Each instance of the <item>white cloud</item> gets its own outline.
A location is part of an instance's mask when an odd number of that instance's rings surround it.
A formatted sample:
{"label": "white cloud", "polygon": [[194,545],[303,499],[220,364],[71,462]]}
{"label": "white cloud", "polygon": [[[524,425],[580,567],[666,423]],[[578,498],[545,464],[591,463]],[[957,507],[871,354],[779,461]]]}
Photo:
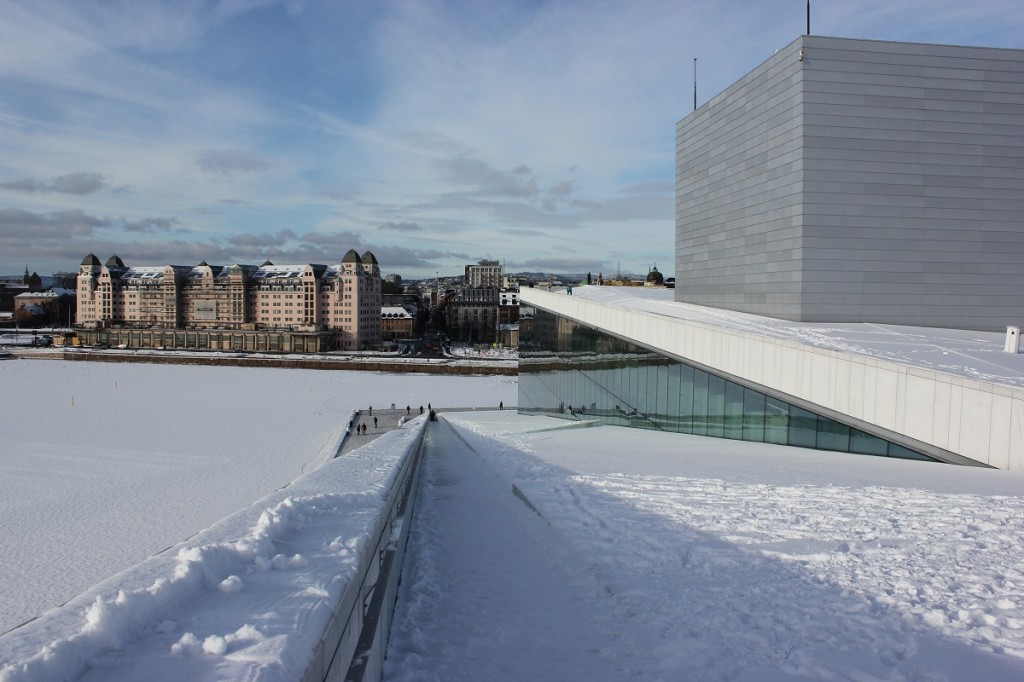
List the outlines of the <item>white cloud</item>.
{"label": "white cloud", "polygon": [[[758,1],[552,0],[544,3],[399,0],[387,3],[140,1],[42,0],[8,5],[0,16],[0,209],[12,231],[0,249],[0,271],[23,269],[25,258],[71,258],[39,269],[68,270],[90,251],[119,250],[151,263],[270,257],[270,248],[296,259],[358,241],[376,252],[384,268],[408,267],[406,277],[460,270],[463,254],[486,250],[510,262],[586,262],[594,270],[635,269],[673,261],[674,125],[692,106],[692,59],[697,56],[700,103],[727,86],[804,31],[803,0]],[[814,32],[872,38],[1022,47],[1024,5],[998,0],[969,6],[954,0],[815,3]],[[33,229],[61,229],[76,215],[99,222],[42,248],[21,246]]]}

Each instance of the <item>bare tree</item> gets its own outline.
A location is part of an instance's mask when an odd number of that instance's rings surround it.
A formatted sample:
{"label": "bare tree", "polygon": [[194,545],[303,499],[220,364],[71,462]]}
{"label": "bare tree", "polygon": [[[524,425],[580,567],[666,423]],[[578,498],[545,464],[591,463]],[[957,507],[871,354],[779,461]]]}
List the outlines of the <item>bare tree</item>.
{"label": "bare tree", "polygon": [[54,279],[53,286],[68,289],[76,289],[78,272],[63,271],[52,273],[53,281]]}

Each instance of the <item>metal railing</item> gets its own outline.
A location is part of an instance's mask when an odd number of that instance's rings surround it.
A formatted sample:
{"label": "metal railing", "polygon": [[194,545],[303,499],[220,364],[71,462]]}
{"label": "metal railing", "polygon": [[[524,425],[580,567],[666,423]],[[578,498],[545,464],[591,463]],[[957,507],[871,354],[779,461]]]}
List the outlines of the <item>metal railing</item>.
{"label": "metal railing", "polygon": [[396,484],[389,493],[384,510],[370,535],[375,541],[362,556],[357,574],[359,578],[351,582],[345,591],[319,642],[311,662],[302,678],[303,682],[349,681],[360,682],[380,680],[387,643],[411,522],[423,448],[424,426],[419,435],[413,452],[402,465]]}

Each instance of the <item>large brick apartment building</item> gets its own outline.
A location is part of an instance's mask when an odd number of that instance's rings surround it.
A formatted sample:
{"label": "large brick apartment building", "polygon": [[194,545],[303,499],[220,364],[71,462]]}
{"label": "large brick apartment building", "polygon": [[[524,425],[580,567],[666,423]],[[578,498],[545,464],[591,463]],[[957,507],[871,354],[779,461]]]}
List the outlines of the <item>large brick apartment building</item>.
{"label": "large brick apartment building", "polygon": [[349,250],[338,265],[303,264],[299,265],[215,265],[130,267],[114,255],[103,266],[93,253],[84,258],[77,280],[78,326],[83,342],[125,346],[299,352],[377,348],[381,341],[381,279],[378,261],[369,250],[361,256],[354,250]]}

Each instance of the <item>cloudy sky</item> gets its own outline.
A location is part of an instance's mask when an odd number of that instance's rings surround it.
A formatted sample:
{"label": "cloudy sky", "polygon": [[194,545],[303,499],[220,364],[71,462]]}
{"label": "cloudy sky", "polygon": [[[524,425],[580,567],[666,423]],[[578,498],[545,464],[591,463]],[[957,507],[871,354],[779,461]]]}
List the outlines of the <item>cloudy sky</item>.
{"label": "cloudy sky", "polygon": [[[85,254],[118,255],[129,265],[220,263],[337,263],[349,248],[374,251],[384,271],[411,278],[460,273],[464,264],[486,257],[502,259],[510,271],[645,273],[653,262],[666,274],[674,270],[674,125],[693,108],[693,58],[698,58],[698,100],[702,103],[803,33],[806,0],[155,0],[0,0],[0,274],[76,270]],[[812,31],[823,35],[1024,48],[1024,4],[1017,0],[814,0]]]}

